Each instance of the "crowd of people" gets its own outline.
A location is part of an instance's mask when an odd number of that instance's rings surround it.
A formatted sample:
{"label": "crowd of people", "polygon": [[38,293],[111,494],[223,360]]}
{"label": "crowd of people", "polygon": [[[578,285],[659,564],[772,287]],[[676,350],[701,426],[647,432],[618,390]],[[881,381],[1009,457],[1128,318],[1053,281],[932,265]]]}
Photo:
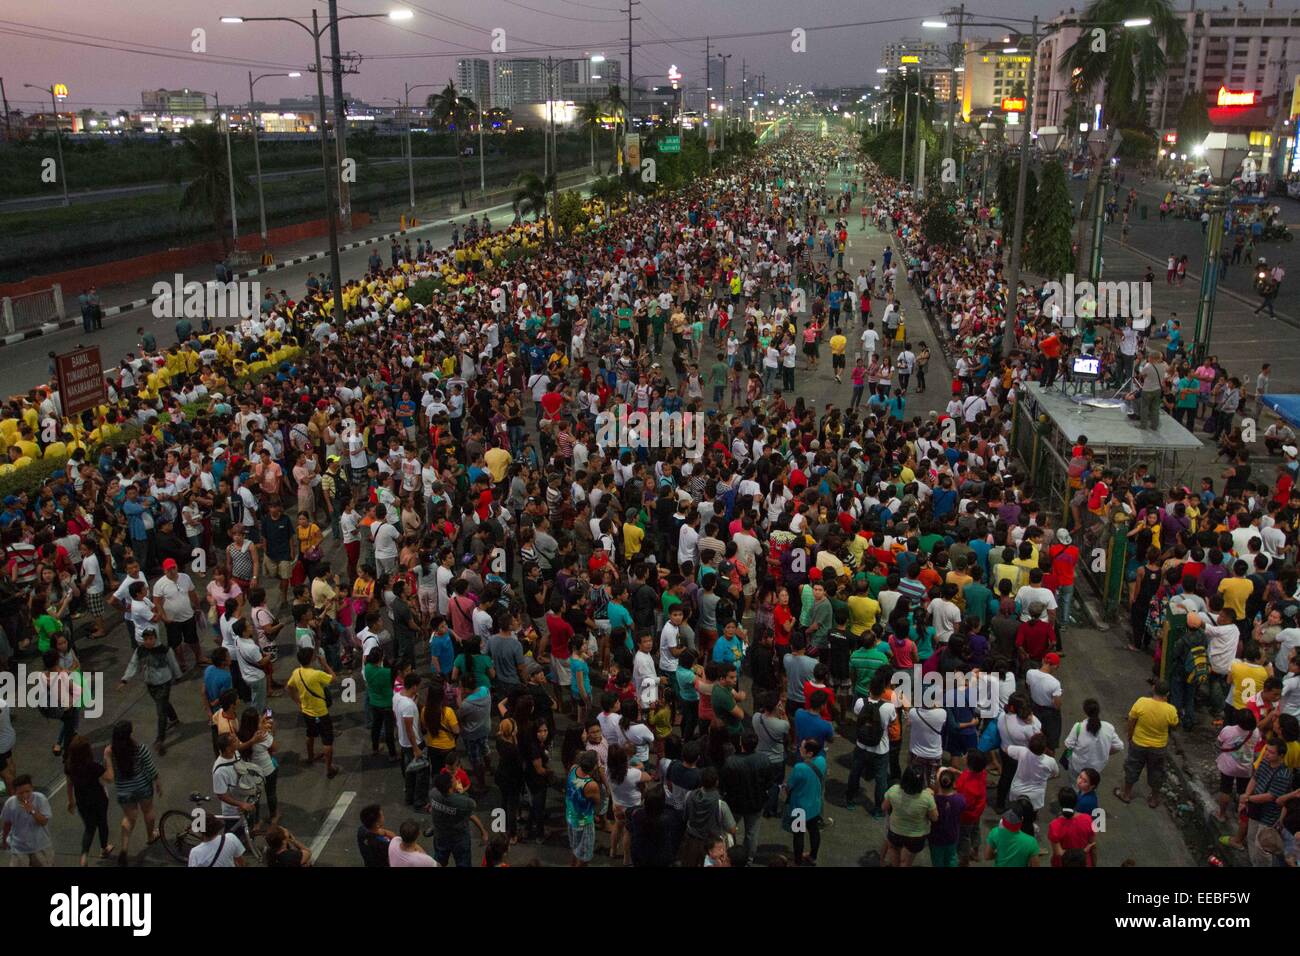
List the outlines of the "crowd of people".
{"label": "crowd of people", "polygon": [[[1191,716],[1177,650],[1119,732],[1091,698],[1064,709],[1060,670],[1081,554],[1070,530],[1042,509],[1008,449],[1012,406],[1052,328],[1029,289],[1017,298],[1016,356],[1001,360],[1000,250],[976,216],[957,249],[927,244],[911,196],[837,140],[795,135],[672,196],[639,200],[592,232],[544,243],[534,223],[440,249],[395,250],[343,289],[344,317],[315,276],[300,300],[271,296],[257,317],[127,356],[113,377],[109,406],[60,422],[56,395],[41,389],[9,409],[14,447],[62,442],[72,457],[39,488],[4,499],[0,665],[36,658],[50,688],[83,688],[79,655],[108,640],[130,648],[122,682],[141,678],[156,706],[153,744],[124,720],[98,754],[79,725],[85,692],[51,697],[70,804],[86,825],[81,847],[127,863],[134,828],[153,841],[177,683],[198,678],[215,754],[210,788],[220,804],[189,864],[239,866],[257,839],[270,866],[309,866],[311,854],[280,823],[277,775],[286,740],[267,698],[285,693],[298,711],[306,766],[335,777],[336,715],[360,705],[371,741],[365,775],[392,774],[405,805],[393,831],[379,802],[360,808],[355,844],[365,866],[509,865],[512,845],[560,840],[578,867],[601,855],[637,866],[816,865],[835,802],[885,821],[880,862],[906,866],[928,851],[930,865],[1096,866],[1102,837],[1094,824],[1111,755],[1127,750],[1113,798],[1128,802],[1143,770],[1156,806],[1170,728]],[[1267,501],[1239,464],[1222,496],[1126,487],[1081,449],[1075,535],[1125,509],[1138,533],[1134,607],[1187,608],[1188,636],[1233,624],[1241,646],[1210,643],[1211,688],[1234,688],[1223,715],[1236,735],[1244,815],[1268,828],[1295,796],[1274,759],[1300,751],[1290,684],[1265,669],[1261,647],[1290,674],[1296,579],[1289,565],[1295,495]],[[0,819],[14,863],[50,863],[49,806],[22,767],[41,733],[0,705],[0,774],[10,795]],[[907,415],[907,395],[925,391],[929,350],[909,333],[900,294],[904,275],[952,352],[951,400],[942,414]],[[636,412],[702,423],[696,449],[651,444],[611,426]],[[853,201],[890,237],[879,266],[843,268]],[[836,386],[849,374],[849,403],[808,400],[825,338]],[[789,852],[759,851],[763,828],[789,835]],[[851,771],[842,792],[827,781],[839,753]],[[110,788],[122,812],[118,843],[109,843]],[[429,304],[411,300],[420,278],[441,280]],[[502,257],[490,243],[532,245],[529,256]]]}

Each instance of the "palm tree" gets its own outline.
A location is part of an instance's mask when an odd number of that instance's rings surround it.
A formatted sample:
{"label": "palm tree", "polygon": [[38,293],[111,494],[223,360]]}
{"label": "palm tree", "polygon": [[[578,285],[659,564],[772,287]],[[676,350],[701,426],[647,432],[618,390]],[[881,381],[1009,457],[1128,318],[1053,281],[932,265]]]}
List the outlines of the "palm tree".
{"label": "palm tree", "polygon": [[[228,212],[231,184],[223,136],[213,124],[187,127],[180,135],[189,182],[181,195],[180,208],[207,215],[224,249],[229,249],[231,239],[225,227]],[[234,180],[234,189],[237,200],[247,194],[247,181],[237,173]]]}
{"label": "palm tree", "polygon": [[588,130],[591,144],[591,165],[593,169],[599,171],[595,155],[595,138],[596,132],[603,124],[605,114],[603,104],[597,100],[588,100],[582,104],[578,117],[581,128]]}
{"label": "palm tree", "polygon": [[[1058,70],[1076,88],[1086,92],[1101,83],[1103,87],[1103,111],[1110,126],[1148,127],[1145,106],[1147,90],[1160,78],[1166,75],[1168,62],[1180,60],[1186,52],[1187,42],[1182,23],[1170,0],[1093,0],[1079,19],[1080,37],[1066,52]],[[1150,26],[1134,29],[1122,26],[1122,21],[1135,18],[1150,18]],[[1097,50],[1094,35],[1095,28],[1105,32],[1105,50]]]}
{"label": "palm tree", "polygon": [[603,105],[607,116],[612,117],[614,124],[611,145],[611,169],[617,163],[618,143],[626,125],[627,107],[621,96],[621,88],[617,83],[609,87],[608,97]]}
{"label": "palm tree", "polygon": [[430,96],[427,101],[427,106],[432,112],[434,122],[446,129],[453,130],[460,187],[460,205],[463,210],[467,204],[461,135],[463,129],[469,125],[471,116],[477,111],[478,107],[471,99],[460,94],[453,81],[449,80],[447,86],[437,93]]}
{"label": "palm tree", "polygon": [[556,187],[556,175],[552,172],[543,178],[534,173],[524,173],[517,182],[515,194],[512,203],[515,213],[522,217],[532,213],[535,221],[543,221],[545,238],[549,243],[551,236],[547,217],[548,207],[548,196]]}

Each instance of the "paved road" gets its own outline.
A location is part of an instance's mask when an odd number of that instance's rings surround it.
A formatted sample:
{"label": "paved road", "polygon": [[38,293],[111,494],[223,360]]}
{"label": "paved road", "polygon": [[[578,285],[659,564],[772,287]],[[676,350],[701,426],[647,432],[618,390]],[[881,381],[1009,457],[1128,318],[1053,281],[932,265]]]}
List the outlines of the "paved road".
{"label": "paved road", "polygon": [[[372,757],[359,703],[338,703],[334,709],[339,734],[337,758],[342,774],[327,782],[320,765],[304,766],[302,732],[295,708],[285,697],[273,697],[269,703],[278,716],[277,744],[281,751],[280,792],[284,824],[315,849],[318,860],[325,865],[358,865],[354,835],[359,807],[373,801],[382,804],[391,828],[410,815],[402,805],[402,776],[381,757]],[[1123,650],[1120,636],[1077,629],[1067,636],[1068,653],[1061,678],[1066,688],[1066,713],[1075,717],[1085,696],[1101,700],[1104,716],[1117,722],[1143,687],[1144,668],[1136,657]],[[192,676],[176,687],[172,697],[182,719],[179,736],[160,760],[164,790],[159,809],[188,808],[187,795],[193,790],[210,793],[211,742],[200,702],[200,682]],[[1174,823],[1165,811],[1151,811],[1139,803],[1123,808],[1105,796],[1108,832],[1101,839],[1102,863],[1113,865],[1129,857],[1144,865],[1190,865],[1190,858]],[[77,818],[65,812],[59,763],[48,750],[58,728],[32,711],[20,711],[16,716],[18,772],[29,772],[55,797],[55,839],[62,863],[75,863],[80,827]],[[841,804],[852,744],[840,738],[831,750],[827,812],[835,822],[823,837],[822,865],[854,865],[865,851],[880,849],[884,827],[861,810],[846,812]],[[101,748],[115,719],[133,719],[140,740],[153,739],[153,704],[139,684],[120,691],[113,683],[125,665],[126,636],[118,628],[108,639],[82,649],[85,668],[105,673],[109,685],[104,715],[82,727]],[[911,292],[904,292],[909,338],[926,340],[933,354],[931,387],[926,394],[909,396],[909,414],[923,414],[941,407],[945,400],[942,353]],[[819,407],[830,401],[847,406],[850,384],[835,385],[826,361],[818,372],[798,371],[798,393]],[[882,253],[886,239],[872,228],[862,232],[853,224],[845,266],[854,271]],[[516,865],[537,858],[549,864],[565,864],[568,858],[562,831],[542,846],[520,845],[510,855]],[[763,821],[759,839],[760,857],[789,852],[789,839],[773,821]],[[159,847],[143,851],[136,833],[133,858],[143,865],[165,865],[169,862]],[[551,822],[558,826],[562,811],[560,792],[553,790],[549,801]],[[495,789],[479,800],[485,824],[498,801]],[[282,680],[289,672],[283,656],[278,672]],[[1113,767],[1106,782],[1111,783],[1119,767]]]}

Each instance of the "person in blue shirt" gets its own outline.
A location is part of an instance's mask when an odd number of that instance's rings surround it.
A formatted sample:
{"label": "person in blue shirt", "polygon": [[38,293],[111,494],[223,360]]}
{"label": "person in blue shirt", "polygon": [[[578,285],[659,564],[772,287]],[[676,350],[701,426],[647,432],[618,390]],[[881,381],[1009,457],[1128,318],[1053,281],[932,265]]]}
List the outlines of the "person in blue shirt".
{"label": "person in blue shirt", "polygon": [[220,706],[219,701],[225,691],[233,688],[233,678],[231,672],[231,662],[229,652],[226,648],[218,647],[212,651],[210,658],[211,662],[205,669],[203,674],[204,692],[209,717]]}
{"label": "person in blue shirt", "polygon": [[585,723],[592,695],[589,664],[587,660],[589,649],[586,642],[580,641],[573,645],[570,661],[571,679],[571,692],[575,699],[578,711],[578,721],[580,725]]}
{"label": "person in blue shirt", "polygon": [[429,641],[430,663],[436,663],[438,673],[446,675],[449,680],[453,668],[456,652],[451,633],[445,618],[436,614],[432,620],[432,633]]}
{"label": "person in blue shirt", "polygon": [[794,724],[796,738],[802,741],[815,741],[822,750],[832,742],[836,733],[832,723],[821,716],[821,710],[830,698],[826,690],[815,690],[811,694],[806,707],[802,707],[795,713]]}
{"label": "person in blue shirt", "polygon": [[720,634],[713,645],[711,657],[714,663],[733,665],[739,670],[745,651],[743,636],[734,618],[727,621],[722,634]]}
{"label": "person in blue shirt", "polygon": [[[824,788],[828,766],[821,745],[817,740],[802,740],[800,746],[801,761],[795,764],[784,786],[788,798],[782,827],[793,834],[793,851],[796,865],[805,866],[815,865],[820,846],[820,835]],[[809,854],[804,856],[805,834],[808,838]]]}
{"label": "person in blue shirt", "polygon": [[633,618],[624,603],[628,596],[628,590],[625,584],[616,587],[611,599],[606,606],[606,614],[611,632],[618,628],[623,628],[626,633],[630,635],[635,630]]}

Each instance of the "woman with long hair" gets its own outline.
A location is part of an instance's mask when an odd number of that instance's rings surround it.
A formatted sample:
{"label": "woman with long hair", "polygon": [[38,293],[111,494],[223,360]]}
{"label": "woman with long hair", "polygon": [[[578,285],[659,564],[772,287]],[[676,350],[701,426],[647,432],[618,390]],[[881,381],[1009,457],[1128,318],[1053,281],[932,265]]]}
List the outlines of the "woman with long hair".
{"label": "woman with long hair", "polygon": [[278,797],[277,793],[278,761],[275,755],[274,718],[253,707],[247,707],[242,712],[237,730],[238,749],[246,760],[254,766],[263,779],[263,792],[266,799],[268,818],[271,824],[278,824]]}
{"label": "woman with long hair", "polygon": [[88,854],[95,836],[99,837],[102,859],[110,859],[115,849],[109,842],[108,808],[109,800],[102,783],[107,773],[106,766],[95,759],[89,740],[80,735],[75,735],[64,754],[64,769],[67,787],[69,813],[76,811],[83,821],[80,862],[83,867],[88,865]]}
{"label": "woman with long hair", "polygon": [[634,867],[671,867],[676,860],[682,831],[681,816],[667,811],[667,800],[663,787],[657,783],[651,783],[645,790],[642,804],[628,812],[626,825],[628,829],[630,858]]}
{"label": "woman with long hair", "polygon": [[887,792],[882,806],[888,817],[887,834],[883,853],[884,865],[910,867],[915,856],[923,850],[933,822],[937,820],[939,815],[933,791],[926,787],[922,770],[914,765],[909,765],[903,772],[899,782]]}
{"label": "woman with long hair", "polygon": [[117,861],[119,866],[126,866],[131,833],[139,816],[143,816],[147,832],[146,846],[158,839],[153,803],[154,796],[162,796],[161,781],[150,748],[133,740],[133,724],[129,721],[123,720],[114,725],[110,744],[105,748],[103,763],[108,770],[104,781],[114,783],[118,802],[124,813]]}
{"label": "woman with long hair", "polygon": [[1084,700],[1082,707],[1084,719],[1076,723],[1067,735],[1064,745],[1068,756],[1068,768],[1076,774],[1092,768],[1099,774],[1104,770],[1111,756],[1124,750],[1124,743],[1113,724],[1100,718],[1100,704],[1095,698]]}
{"label": "woman with long hair", "polygon": [[460,730],[455,710],[447,704],[447,693],[446,682],[436,674],[429,682],[425,705],[421,717],[424,728],[431,776],[436,777],[443,767],[448,753],[455,749]]}
{"label": "woman with long hair", "polygon": [[505,820],[506,835],[512,845],[518,842],[517,830],[520,804],[524,785],[524,772],[517,733],[519,728],[512,718],[505,718],[498,724],[496,748],[498,760],[494,778],[500,793]]}
{"label": "woman with long hair", "polygon": [[1004,711],[997,719],[999,741],[1000,772],[996,796],[997,802],[995,809],[1000,813],[1005,810],[1017,767],[1017,761],[1008,755],[1007,749],[1012,746],[1027,747],[1032,737],[1041,731],[1041,721],[1033,714],[1032,703],[1027,694],[1017,692],[1011,696]]}
{"label": "woman with long hair", "polygon": [[544,841],[545,833],[547,792],[552,774],[549,768],[551,752],[551,742],[549,729],[545,721],[538,721],[532,728],[531,732],[521,743],[524,777],[530,797],[530,812],[528,824],[529,838],[540,844]]}

